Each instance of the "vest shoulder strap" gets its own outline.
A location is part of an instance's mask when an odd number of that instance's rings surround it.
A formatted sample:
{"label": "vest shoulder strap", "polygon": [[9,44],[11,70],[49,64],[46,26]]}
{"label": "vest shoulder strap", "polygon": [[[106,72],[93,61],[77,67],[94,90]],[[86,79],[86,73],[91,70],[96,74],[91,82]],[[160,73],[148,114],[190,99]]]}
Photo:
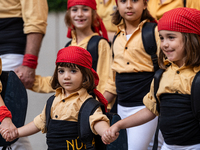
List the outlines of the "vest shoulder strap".
{"label": "vest shoulder strap", "polygon": [[157,105],[156,108],[159,113],[160,111],[160,101],[159,103],[158,99],[156,95],[159,87],[160,79],[164,71],[164,69],[160,69],[156,71],[154,75],[154,96],[156,100]]}
{"label": "vest shoulder strap", "polygon": [[186,7],[186,0],[183,0],[184,7]]}
{"label": "vest shoulder strap", "polygon": [[148,54],[150,55],[153,63],[154,69],[154,71],[157,71],[159,69],[158,62],[158,58],[156,53],[157,51],[157,44],[155,38],[155,27],[158,25],[155,23],[147,22],[143,25],[142,32],[142,39],[144,48],[147,53]]}
{"label": "vest shoulder strap", "polygon": [[78,131],[79,137],[82,142],[86,144],[86,147],[93,147],[92,144],[92,142],[94,135],[91,130],[90,128],[89,117],[91,115],[95,112],[98,107],[102,107],[102,110],[105,110],[103,104],[102,104],[98,101],[93,98],[90,98],[86,100],[82,105],[79,112],[78,119]]}
{"label": "vest shoulder strap", "polygon": [[49,120],[50,122],[51,116],[51,107],[55,97],[55,95],[51,95],[53,96],[49,97],[48,101],[47,99],[46,108],[46,113],[45,111],[46,115],[46,127],[48,131]]}
{"label": "vest shoulder strap", "polygon": [[193,113],[196,119],[199,120],[200,123],[200,90],[199,92],[200,86],[200,71],[199,71],[194,78],[192,83],[191,92],[191,105]]}
{"label": "vest shoulder strap", "polygon": [[66,43],[65,47],[67,47],[71,44],[72,40],[71,40],[67,43]]}
{"label": "vest shoulder strap", "polygon": [[87,49],[91,55],[93,60],[92,67],[95,71],[96,71],[98,60],[98,48],[99,42],[101,39],[105,39],[103,37],[96,35],[97,36],[92,36],[88,43],[87,48]]}

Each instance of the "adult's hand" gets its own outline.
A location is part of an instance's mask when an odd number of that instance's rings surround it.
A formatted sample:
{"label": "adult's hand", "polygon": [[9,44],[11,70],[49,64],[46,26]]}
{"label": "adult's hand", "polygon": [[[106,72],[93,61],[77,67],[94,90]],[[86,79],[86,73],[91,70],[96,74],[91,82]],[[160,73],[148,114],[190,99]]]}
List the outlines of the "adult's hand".
{"label": "adult's hand", "polygon": [[9,118],[4,118],[2,122],[1,123],[0,128],[0,132],[3,138],[7,141],[12,141],[18,137],[18,130],[14,124],[13,124],[11,119]]}
{"label": "adult's hand", "polygon": [[18,67],[14,70],[17,75],[20,79],[24,85],[26,89],[27,88],[28,89],[32,87],[35,79],[35,69],[29,68],[31,67],[21,65],[21,66]]}

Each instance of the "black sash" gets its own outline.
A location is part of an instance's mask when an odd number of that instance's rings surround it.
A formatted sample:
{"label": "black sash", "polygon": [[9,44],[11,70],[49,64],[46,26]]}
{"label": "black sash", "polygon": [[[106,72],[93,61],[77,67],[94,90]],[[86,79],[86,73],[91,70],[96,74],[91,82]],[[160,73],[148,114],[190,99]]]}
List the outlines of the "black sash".
{"label": "black sash", "polygon": [[123,106],[127,107],[140,106],[144,105],[143,102],[143,98],[149,91],[151,82],[153,78],[154,74],[154,72],[141,72],[137,73],[120,73],[122,74],[116,73],[116,86],[118,98],[118,103]]}
{"label": "black sash", "polygon": [[0,55],[11,53],[14,54],[24,54],[26,43],[26,36],[23,31],[24,22],[23,22],[22,18],[0,18]]}
{"label": "black sash", "polygon": [[200,142],[200,128],[198,120],[196,120],[192,112],[191,108],[191,104],[190,95],[178,94],[162,94],[160,97],[160,129],[163,135],[165,142],[169,145],[181,145],[179,146],[190,145],[199,144]]}
{"label": "black sash", "polygon": [[78,123],[76,122],[61,120],[56,120],[50,119],[50,120],[47,133],[46,135],[47,139],[48,150],[85,150],[85,145],[82,143],[81,142],[78,137]]}

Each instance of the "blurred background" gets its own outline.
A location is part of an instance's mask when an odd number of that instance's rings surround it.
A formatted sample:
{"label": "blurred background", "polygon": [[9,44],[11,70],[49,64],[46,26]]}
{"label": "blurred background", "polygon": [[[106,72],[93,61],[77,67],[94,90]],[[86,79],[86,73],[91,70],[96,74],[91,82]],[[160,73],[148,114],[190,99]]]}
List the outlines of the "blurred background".
{"label": "blurred background", "polygon": [[[66,36],[67,32],[67,28],[65,25],[64,21],[64,17],[67,7],[67,0],[48,0],[49,12],[48,18],[48,22],[46,34],[43,40],[42,46],[39,54],[38,65],[36,72],[37,75],[46,76],[52,76],[55,68],[55,65],[56,55],[59,49],[63,48],[65,45],[69,40]],[[28,92],[28,107],[25,124],[29,123],[30,122],[39,114],[40,114],[47,100],[53,93],[46,94],[40,93],[36,93],[29,90],[27,90]],[[46,142],[46,134],[43,134],[40,132],[36,134],[28,137],[31,143],[33,150],[43,150],[47,149]]]}

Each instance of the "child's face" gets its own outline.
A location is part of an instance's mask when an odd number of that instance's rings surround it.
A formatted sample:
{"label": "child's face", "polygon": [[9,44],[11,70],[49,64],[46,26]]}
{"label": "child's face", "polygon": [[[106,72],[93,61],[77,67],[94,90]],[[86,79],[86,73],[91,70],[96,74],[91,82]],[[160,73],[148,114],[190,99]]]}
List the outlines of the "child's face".
{"label": "child's face", "polygon": [[118,0],[118,9],[120,14],[124,19],[126,23],[127,25],[127,23],[134,24],[138,25],[140,22],[142,14],[144,9],[146,9],[146,6],[144,4],[144,0]]}
{"label": "child's face", "polygon": [[166,30],[163,30],[159,31],[159,34],[161,42],[161,48],[163,52],[168,59],[173,62],[180,67],[184,64],[186,55],[186,53],[184,49],[184,45],[183,36],[181,32],[170,31]]}
{"label": "child's face", "polygon": [[88,7],[89,6],[80,5],[76,5],[72,7],[71,6],[70,13],[71,21],[75,28],[80,30],[84,30],[91,29],[92,21],[92,8]]}
{"label": "child's face", "polygon": [[60,84],[65,90],[67,96],[72,93],[78,91],[82,86],[82,81],[83,76],[79,68],[74,68],[64,67],[58,66],[58,80]]}

